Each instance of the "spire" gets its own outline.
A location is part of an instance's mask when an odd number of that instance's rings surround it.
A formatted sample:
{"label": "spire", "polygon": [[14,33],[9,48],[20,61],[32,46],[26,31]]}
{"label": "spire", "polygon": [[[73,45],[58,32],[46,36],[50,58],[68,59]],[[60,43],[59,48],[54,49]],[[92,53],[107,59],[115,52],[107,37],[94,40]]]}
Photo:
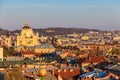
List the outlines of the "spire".
{"label": "spire", "polygon": [[26,21],[24,26],[23,29],[30,29],[28,21]]}
{"label": "spire", "polygon": [[29,24],[27,20],[25,23],[25,26],[29,26]]}

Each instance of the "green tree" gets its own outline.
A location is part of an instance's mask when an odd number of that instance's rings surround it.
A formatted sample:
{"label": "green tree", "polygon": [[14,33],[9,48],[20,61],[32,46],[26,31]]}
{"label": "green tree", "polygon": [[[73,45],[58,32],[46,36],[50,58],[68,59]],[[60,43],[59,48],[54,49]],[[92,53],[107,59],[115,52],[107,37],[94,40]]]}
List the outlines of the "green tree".
{"label": "green tree", "polygon": [[15,55],[16,53],[13,47],[9,47],[9,55]]}
{"label": "green tree", "polygon": [[3,46],[3,55],[5,58],[8,54],[9,56],[9,49],[7,47]]}
{"label": "green tree", "polygon": [[9,47],[3,46],[3,55],[4,57],[9,56],[17,54],[16,53],[13,47]]}
{"label": "green tree", "polygon": [[4,80],[9,80],[9,72],[5,71],[4,74],[5,75]]}
{"label": "green tree", "polygon": [[6,72],[5,75],[5,79],[3,80],[25,80],[25,78],[22,72],[22,71],[21,67],[15,66],[17,67],[14,67],[13,71],[9,72]]}
{"label": "green tree", "polygon": [[120,54],[118,49],[113,49],[111,50],[112,56],[113,54],[120,55]]}

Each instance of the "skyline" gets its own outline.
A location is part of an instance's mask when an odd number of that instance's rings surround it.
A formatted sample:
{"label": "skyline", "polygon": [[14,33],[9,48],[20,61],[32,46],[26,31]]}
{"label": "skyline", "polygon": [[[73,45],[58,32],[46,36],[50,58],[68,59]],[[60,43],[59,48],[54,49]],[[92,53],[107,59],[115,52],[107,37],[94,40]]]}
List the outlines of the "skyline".
{"label": "skyline", "polygon": [[1,9],[0,16],[0,28],[5,29],[11,30],[20,29],[24,26],[25,21],[27,20],[32,28],[40,28],[57,27],[65,27],[86,28],[91,29],[110,30],[115,30],[120,29],[120,4],[119,6],[120,2],[119,0],[102,0],[98,1],[94,0],[33,0],[0,0],[0,11]]}

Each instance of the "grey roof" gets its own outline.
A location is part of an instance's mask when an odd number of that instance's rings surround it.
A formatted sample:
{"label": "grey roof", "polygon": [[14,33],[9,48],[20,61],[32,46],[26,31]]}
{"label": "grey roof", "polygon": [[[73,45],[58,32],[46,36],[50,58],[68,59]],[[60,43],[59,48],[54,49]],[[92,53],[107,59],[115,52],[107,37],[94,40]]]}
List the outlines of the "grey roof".
{"label": "grey roof", "polygon": [[120,71],[120,65],[116,65],[118,64],[114,65],[108,68],[108,69]]}
{"label": "grey roof", "polygon": [[116,64],[117,65],[114,65],[108,68],[108,70],[112,73],[117,75],[120,76],[120,65]]}
{"label": "grey roof", "polygon": [[53,48],[55,47],[49,44],[42,44],[38,46],[35,46],[35,48]]}

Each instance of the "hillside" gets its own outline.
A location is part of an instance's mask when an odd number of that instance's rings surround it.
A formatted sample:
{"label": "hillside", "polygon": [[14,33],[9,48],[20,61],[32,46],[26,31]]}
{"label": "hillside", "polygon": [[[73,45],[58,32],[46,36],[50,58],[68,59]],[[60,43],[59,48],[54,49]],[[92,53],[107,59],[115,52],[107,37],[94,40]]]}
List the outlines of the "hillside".
{"label": "hillside", "polygon": [[[64,35],[74,33],[85,33],[91,31],[95,31],[100,32],[100,30],[91,29],[77,28],[61,28],[57,27],[59,28],[53,28],[39,29],[33,29],[34,31],[39,33],[39,35],[46,35],[50,36],[59,35]],[[19,33],[21,31],[19,30],[16,30],[12,32],[16,33]]]}
{"label": "hillside", "polygon": [[[64,35],[74,33],[85,33],[91,31],[104,32],[100,30],[91,29],[77,28],[65,28],[55,27],[57,28],[52,28],[38,29],[33,28],[35,29],[33,29],[34,31],[39,33],[39,35],[45,35],[49,36],[60,35]],[[0,29],[0,35],[5,34],[6,35],[11,34],[20,33],[20,30],[9,31],[7,30]]]}

